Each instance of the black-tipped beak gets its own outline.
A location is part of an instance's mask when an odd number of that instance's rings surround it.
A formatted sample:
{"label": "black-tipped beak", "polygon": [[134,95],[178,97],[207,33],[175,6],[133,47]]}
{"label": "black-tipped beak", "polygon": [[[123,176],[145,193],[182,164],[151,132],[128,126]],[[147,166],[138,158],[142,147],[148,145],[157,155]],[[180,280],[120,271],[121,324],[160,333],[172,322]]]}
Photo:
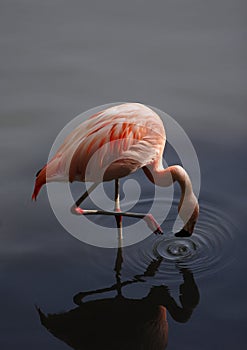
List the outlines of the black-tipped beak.
{"label": "black-tipped beak", "polygon": [[189,237],[193,234],[189,232],[184,229],[182,229],[174,235],[177,237]]}

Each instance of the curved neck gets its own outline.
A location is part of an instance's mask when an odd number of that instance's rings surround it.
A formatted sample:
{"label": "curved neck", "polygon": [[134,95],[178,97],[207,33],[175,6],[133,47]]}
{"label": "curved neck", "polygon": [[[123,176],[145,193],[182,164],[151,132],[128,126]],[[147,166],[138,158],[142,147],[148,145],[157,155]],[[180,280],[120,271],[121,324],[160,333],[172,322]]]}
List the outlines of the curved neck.
{"label": "curved neck", "polygon": [[143,168],[144,171],[149,180],[155,184],[155,185],[163,187],[167,187],[173,184],[176,180],[179,184],[181,189],[181,197],[188,196],[192,194],[193,193],[192,186],[190,179],[187,173],[181,166],[177,165],[171,166],[165,169],[162,167],[158,167],[154,165],[150,165]]}
{"label": "curved neck", "polygon": [[181,166],[177,165],[171,166],[165,169],[161,166],[157,164],[153,163],[152,165],[149,165],[143,168],[144,172],[151,182],[158,186],[167,187],[171,185],[176,181],[179,183],[181,190],[181,194],[179,203],[178,208],[179,215],[184,223],[184,229],[190,233],[192,233],[199,212],[197,200],[193,192],[191,181],[187,173]]}

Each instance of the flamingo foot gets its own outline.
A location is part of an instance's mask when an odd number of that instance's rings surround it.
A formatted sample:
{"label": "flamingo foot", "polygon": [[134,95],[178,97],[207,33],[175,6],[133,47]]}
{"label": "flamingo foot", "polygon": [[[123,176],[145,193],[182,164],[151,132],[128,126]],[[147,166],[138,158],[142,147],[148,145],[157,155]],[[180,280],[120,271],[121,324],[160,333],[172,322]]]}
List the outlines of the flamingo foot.
{"label": "flamingo foot", "polygon": [[152,230],[154,234],[163,234],[163,232],[160,226],[156,221],[152,215],[153,214],[148,214],[143,218],[146,223],[151,230]]}
{"label": "flamingo foot", "polygon": [[79,207],[75,206],[72,206],[71,209],[71,213],[75,215],[83,215],[84,214],[84,210]]}

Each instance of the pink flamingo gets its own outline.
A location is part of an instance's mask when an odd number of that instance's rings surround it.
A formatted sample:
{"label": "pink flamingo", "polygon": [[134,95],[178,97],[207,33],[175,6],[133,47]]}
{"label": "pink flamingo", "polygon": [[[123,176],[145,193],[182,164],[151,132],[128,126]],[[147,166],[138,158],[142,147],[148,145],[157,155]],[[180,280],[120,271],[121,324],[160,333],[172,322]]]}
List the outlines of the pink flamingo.
{"label": "pink flamingo", "polygon": [[[184,223],[184,228],[175,236],[190,236],[193,232],[199,213],[199,207],[197,199],[193,192],[191,181],[186,171],[180,165],[174,165],[164,169],[162,163],[162,157],[165,146],[166,136],[163,123],[159,116],[151,109],[144,105],[137,103],[124,103],[104,110],[92,116],[76,128],[69,134],[52,159],[37,174],[32,199],[35,200],[42,186],[47,182],[60,181],[72,181],[93,182],[92,186],[77,200],[71,210],[76,215],[115,215],[115,217],[129,216],[144,219],[150,228],[157,233],[162,233],[162,230],[151,214],[144,214],[121,211],[119,201],[119,179],[128,175],[141,168],[151,182],[159,186],[167,187],[177,180],[181,189],[181,196],[178,208],[178,212]],[[115,211],[93,210],[83,210],[79,206],[100,182],[115,180]]]}

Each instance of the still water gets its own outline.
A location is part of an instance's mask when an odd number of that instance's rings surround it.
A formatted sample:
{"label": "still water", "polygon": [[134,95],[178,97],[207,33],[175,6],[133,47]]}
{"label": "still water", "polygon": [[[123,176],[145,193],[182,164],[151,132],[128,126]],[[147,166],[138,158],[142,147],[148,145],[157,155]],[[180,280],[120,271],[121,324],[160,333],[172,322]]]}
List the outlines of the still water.
{"label": "still water", "polygon": [[[1,178],[0,257],[1,349],[127,349],[218,349],[246,348],[247,303],[246,260],[247,239],[245,218],[246,214],[246,51],[243,44],[246,33],[245,6],[242,1],[160,1],[156,3],[128,1],[121,5],[109,0],[101,3],[94,1],[69,4],[65,1],[39,2],[26,1],[1,1],[1,83],[0,130]],[[107,249],[91,246],[76,240],[59,225],[49,205],[46,193],[43,189],[37,203],[31,203],[31,196],[35,174],[45,162],[56,135],[75,116],[92,107],[115,101],[137,101],[157,107],[172,115],[187,132],[195,147],[201,167],[202,185],[199,199],[201,212],[193,237],[184,239],[173,237],[171,230],[177,202],[163,225],[164,236],[151,235],[138,244],[118,249]],[[144,212],[150,208],[152,184],[147,183],[141,172],[133,176],[141,183],[142,198],[136,206],[137,211]],[[163,156],[169,165],[178,162],[169,148]],[[109,218],[98,218],[107,227],[116,223]],[[166,198],[160,198],[160,204],[165,206]],[[108,195],[114,194],[109,183]]]}

